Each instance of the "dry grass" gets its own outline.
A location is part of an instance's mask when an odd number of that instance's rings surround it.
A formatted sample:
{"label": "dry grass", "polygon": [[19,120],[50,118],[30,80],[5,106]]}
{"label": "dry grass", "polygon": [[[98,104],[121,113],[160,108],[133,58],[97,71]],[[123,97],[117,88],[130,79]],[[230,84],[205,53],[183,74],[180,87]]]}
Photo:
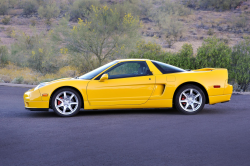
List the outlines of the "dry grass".
{"label": "dry grass", "polygon": [[22,68],[16,66],[16,65],[9,63],[6,67],[2,68],[0,68],[0,82],[11,83],[16,83],[31,84],[35,85],[41,83],[39,82],[44,82],[54,80],[59,78],[72,77],[79,75],[79,73],[75,68],[68,66],[61,68],[58,72],[54,74],[50,74],[42,75],[41,73],[35,72],[32,69],[28,68]]}

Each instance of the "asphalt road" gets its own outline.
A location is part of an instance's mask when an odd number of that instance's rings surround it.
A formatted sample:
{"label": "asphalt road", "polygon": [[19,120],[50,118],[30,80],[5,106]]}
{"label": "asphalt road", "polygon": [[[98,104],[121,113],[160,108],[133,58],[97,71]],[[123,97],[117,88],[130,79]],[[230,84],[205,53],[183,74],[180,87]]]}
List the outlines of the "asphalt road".
{"label": "asphalt road", "polygon": [[250,95],[233,95],[231,102],[222,104],[211,105],[206,105],[203,111],[197,115],[182,115],[171,109],[124,110],[105,110],[81,111],[79,115],[69,118],[64,118],[56,116],[52,111],[48,112],[33,112],[25,110],[22,97],[27,88],[9,87],[0,86],[0,166],[24,165],[25,166],[47,165],[64,166],[62,165],[83,166],[151,166],[250,166]]}

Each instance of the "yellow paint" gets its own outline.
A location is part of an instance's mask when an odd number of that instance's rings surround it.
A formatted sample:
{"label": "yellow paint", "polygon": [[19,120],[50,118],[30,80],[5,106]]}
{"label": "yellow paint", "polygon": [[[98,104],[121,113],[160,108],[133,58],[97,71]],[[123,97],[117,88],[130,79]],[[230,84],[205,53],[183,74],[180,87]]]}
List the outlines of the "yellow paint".
{"label": "yellow paint", "polygon": [[[95,80],[99,75],[103,75],[104,71],[91,80],[85,80],[68,78],[57,80],[47,83],[47,85],[36,90],[32,89],[24,93],[24,99],[25,107],[30,108],[49,108],[49,102],[53,92],[59,88],[66,87],[70,87],[79,91],[84,101],[84,109],[112,109],[145,108],[163,108],[172,107],[173,97],[177,88],[183,84],[188,83],[192,84],[197,83],[204,87],[209,97],[209,104],[213,104],[230,100],[232,92],[232,86],[227,83],[228,77],[228,73],[226,69],[212,68],[208,68],[192,71],[188,71],[179,73],[163,74],[158,70],[150,60],[140,59],[123,59],[118,62],[131,61],[146,61],[153,75],[114,79],[105,78],[102,83],[100,80]],[[214,88],[213,85],[220,85],[222,88]],[[43,97],[42,94],[48,94],[48,97]]]}

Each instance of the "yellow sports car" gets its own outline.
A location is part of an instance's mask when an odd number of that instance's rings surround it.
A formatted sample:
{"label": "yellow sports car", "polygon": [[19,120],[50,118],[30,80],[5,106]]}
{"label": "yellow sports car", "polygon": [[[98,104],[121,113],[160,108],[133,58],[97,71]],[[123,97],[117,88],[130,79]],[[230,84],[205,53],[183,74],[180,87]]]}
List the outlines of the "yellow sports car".
{"label": "yellow sports car", "polygon": [[123,59],[113,61],[79,77],[73,78],[66,78],[40,84],[35,88],[24,93],[24,103],[26,108],[30,110],[48,110],[50,107],[56,113],[61,116],[72,116],[77,114],[81,108],[87,109],[121,109],[144,108],[168,108],[173,107],[182,113],[187,114],[195,114],[202,110],[205,104],[212,104],[230,101],[233,89],[232,85],[228,85],[228,73],[227,69],[215,68],[205,68],[197,70],[189,71],[167,64],[153,60],[143,59]]}

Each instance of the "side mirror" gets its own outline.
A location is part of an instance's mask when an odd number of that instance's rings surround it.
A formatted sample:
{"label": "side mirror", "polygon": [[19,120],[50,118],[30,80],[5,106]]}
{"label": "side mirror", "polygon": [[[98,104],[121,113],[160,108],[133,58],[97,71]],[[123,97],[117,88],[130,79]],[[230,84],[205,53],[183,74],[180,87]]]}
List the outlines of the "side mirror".
{"label": "side mirror", "polygon": [[98,81],[103,82],[108,79],[108,74],[103,74],[100,79],[100,80]]}

